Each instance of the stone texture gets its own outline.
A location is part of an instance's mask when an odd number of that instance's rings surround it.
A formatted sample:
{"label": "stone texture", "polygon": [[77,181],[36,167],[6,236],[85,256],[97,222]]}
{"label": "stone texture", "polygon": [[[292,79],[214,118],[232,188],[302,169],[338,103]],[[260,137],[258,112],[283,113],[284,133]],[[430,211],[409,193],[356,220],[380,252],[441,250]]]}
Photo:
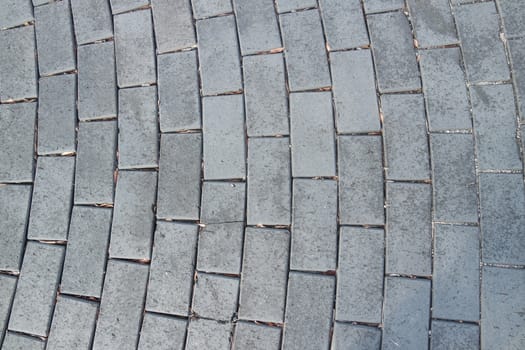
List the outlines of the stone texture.
{"label": "stone texture", "polygon": [[281,330],[276,327],[269,327],[264,325],[260,325],[252,323],[243,322],[239,322],[236,324],[233,345],[233,349],[238,350],[246,349],[259,350],[276,350],[280,349]]}
{"label": "stone texture", "polygon": [[32,12],[33,12],[30,0],[0,0],[0,7],[7,10],[2,11],[0,14],[0,28],[3,29],[18,26],[33,20]]}
{"label": "stone texture", "polygon": [[157,52],[159,53],[187,48],[196,45],[195,32],[193,25],[191,6],[190,0],[151,0],[151,5],[155,30],[155,35]]}
{"label": "stone texture", "polygon": [[465,324],[436,320],[432,320],[431,349],[434,350],[447,350],[451,349],[458,350],[475,350],[479,349],[479,326],[471,324]]}
{"label": "stone texture", "polygon": [[368,35],[362,8],[360,0],[321,0],[319,3],[324,26],[325,33],[327,41],[327,46],[329,50],[337,50],[361,47],[369,44]]}
{"label": "stone texture", "polygon": [[499,7],[501,16],[503,20],[505,29],[506,37],[512,37],[521,36],[525,34],[525,25],[523,22],[523,18],[525,15],[525,10],[522,3],[518,0],[498,0]]}
{"label": "stone texture", "polygon": [[187,340],[185,349],[190,350],[210,349],[227,350],[231,348],[230,340],[231,326],[229,323],[218,322],[213,320],[199,319],[190,321],[187,334]]}
{"label": "stone texture", "polygon": [[152,349],[163,350],[182,350],[183,348],[187,321],[182,319],[162,315],[145,312],[138,347],[139,350],[148,350]]}
{"label": "stone texture", "polygon": [[112,18],[109,3],[107,0],[94,0],[90,1],[78,0],[71,0],[71,5],[77,46],[79,45],[113,37]]}
{"label": "stone texture", "polygon": [[200,271],[229,274],[239,274],[241,269],[241,261],[242,255],[244,227],[242,222],[236,223],[212,224],[207,225],[200,231],[199,238],[197,267]]}
{"label": "stone texture", "polygon": [[3,343],[2,350],[44,350],[46,345],[45,342],[37,338],[16,333],[8,332],[7,333]]}
{"label": "stone texture", "polygon": [[207,224],[233,222],[243,222],[245,214],[245,200],[246,184],[242,182],[215,182],[205,181],[202,185],[201,213],[200,222]]}
{"label": "stone texture", "polygon": [[293,11],[295,10],[314,7],[317,5],[315,0],[278,0],[276,1],[278,10],[280,13],[285,12]]}
{"label": "stone texture", "polygon": [[232,12],[232,5],[230,0],[192,0],[194,18],[199,19],[218,15]]}
{"label": "stone texture", "polygon": [[510,40],[508,41],[509,45],[511,60],[513,69],[514,81],[514,85],[516,89],[518,104],[520,111],[521,122],[525,122],[525,38],[520,38],[522,39]]}
{"label": "stone texture", "polygon": [[149,0],[110,0],[113,15],[114,14],[118,14],[118,13],[130,11],[135,9],[143,7],[149,4]]}
{"label": "stone texture", "polygon": [[232,318],[236,311],[239,286],[239,279],[235,277],[230,277],[218,275],[199,273],[194,286],[194,291],[192,307],[192,311],[196,314],[201,317],[211,318],[217,320],[228,321]]}
{"label": "stone texture", "polygon": [[389,11],[400,9],[404,7],[404,0],[365,0],[364,5],[365,11],[368,13],[378,12]]}
{"label": "stone texture", "polygon": [[15,293],[17,281],[17,277],[8,275],[1,274],[0,277],[0,342],[2,342],[4,338],[7,328],[12,301]]}
{"label": "stone texture", "polygon": [[443,46],[457,43],[458,41],[454,19],[452,15],[449,0],[409,0],[408,5],[410,12],[412,24],[414,27],[415,35],[420,47]]}
{"label": "stone texture", "polygon": [[381,330],[377,328],[355,325],[344,323],[339,323],[335,322],[332,344],[332,348],[340,350],[359,350],[380,349],[381,345]]}

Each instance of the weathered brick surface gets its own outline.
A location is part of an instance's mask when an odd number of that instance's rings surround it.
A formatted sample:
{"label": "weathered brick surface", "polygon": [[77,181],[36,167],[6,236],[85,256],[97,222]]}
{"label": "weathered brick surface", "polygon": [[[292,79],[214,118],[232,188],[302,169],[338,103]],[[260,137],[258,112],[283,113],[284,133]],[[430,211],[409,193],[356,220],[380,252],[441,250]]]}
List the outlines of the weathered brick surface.
{"label": "weathered brick surface", "polygon": [[233,349],[272,350],[276,350],[280,349],[281,330],[276,327],[271,327],[245,322],[239,322],[236,324],[233,343]]}
{"label": "weathered brick surface", "polygon": [[70,0],[74,24],[76,41],[78,45],[92,42],[113,37],[112,18],[109,3],[107,0],[95,0],[91,1],[75,0]]}
{"label": "weathered brick surface", "polygon": [[514,78],[514,84],[517,91],[517,96],[520,113],[521,122],[525,121],[525,38],[521,38],[514,40],[509,40],[509,49],[513,68]]}
{"label": "weathered brick surface", "polygon": [[360,0],[321,0],[319,3],[324,26],[325,33],[327,41],[327,45],[330,50],[337,50],[361,47],[369,44],[368,35]]}
{"label": "weathered brick surface", "polygon": [[192,20],[192,14],[190,0],[151,0],[151,4],[154,26],[157,52],[159,53],[191,47],[196,44],[195,33]]}
{"label": "weathered brick surface", "polygon": [[191,350],[210,349],[230,349],[231,345],[230,332],[231,334],[231,324],[229,323],[219,322],[214,320],[202,319],[196,319],[189,322],[185,349]]}
{"label": "weathered brick surface", "polygon": [[241,222],[244,220],[245,206],[246,184],[242,182],[217,182],[205,181],[202,185],[201,214],[200,221],[206,224],[220,223],[237,222]]}
{"label": "weathered brick surface", "polygon": [[194,18],[199,19],[209,17],[232,12],[232,5],[230,0],[192,0]]}
{"label": "weathered brick surface", "polygon": [[412,22],[415,32],[415,37],[421,47],[441,46],[458,43],[454,20],[451,11],[449,0],[432,0],[428,1],[414,0],[408,0],[408,5],[410,12]]}
{"label": "weathered brick surface", "polygon": [[4,10],[0,14],[0,28],[4,29],[17,26],[33,20],[32,8],[30,0],[19,1],[21,0],[1,0],[0,5]]}
{"label": "weathered brick surface", "polygon": [[4,339],[7,328],[8,319],[11,306],[15,293],[17,281],[17,277],[8,275],[0,275],[0,342]]}
{"label": "weathered brick surface", "polygon": [[139,350],[144,350],[155,349],[162,350],[183,349],[185,332],[186,331],[187,321],[179,318],[171,317],[167,315],[154,314],[146,312],[143,320],[138,347]]}
{"label": "weathered brick surface", "polygon": [[456,349],[473,350],[479,349],[479,326],[472,324],[449,322],[437,320],[433,320],[431,326],[432,330],[431,339],[431,349],[436,350]]}
{"label": "weathered brick surface", "polygon": [[278,0],[276,1],[279,12],[287,12],[302,9],[314,7],[316,6],[316,1],[314,0]]}
{"label": "weathered brick surface", "polygon": [[2,349],[13,350],[44,350],[46,345],[45,342],[37,338],[17,333],[12,332],[8,332],[5,337]]}
{"label": "weathered brick surface", "polygon": [[381,330],[377,328],[347,324],[348,323],[340,323],[336,322],[334,326],[334,332],[332,340],[332,346],[336,349],[352,349],[359,350],[380,349],[381,345]]}
{"label": "weathered brick surface", "polygon": [[241,262],[242,256],[244,227],[240,221],[235,223],[211,224],[207,224],[205,228],[201,230],[199,234],[197,267],[200,271],[231,274],[239,274],[241,269]]}
{"label": "weathered brick surface", "polygon": [[216,320],[229,321],[233,316],[237,307],[237,301],[239,286],[239,279],[235,277],[231,277],[209,274],[199,273],[195,282],[192,307],[193,312],[202,317],[211,318]]}

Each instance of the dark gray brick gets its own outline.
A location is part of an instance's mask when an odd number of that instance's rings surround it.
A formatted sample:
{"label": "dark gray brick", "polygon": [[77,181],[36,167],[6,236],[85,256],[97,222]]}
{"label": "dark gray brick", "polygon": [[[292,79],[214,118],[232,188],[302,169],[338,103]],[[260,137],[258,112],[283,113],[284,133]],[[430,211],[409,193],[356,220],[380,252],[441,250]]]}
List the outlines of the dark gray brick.
{"label": "dark gray brick", "polygon": [[239,311],[239,317],[243,319],[256,320],[270,322],[283,322],[285,302],[287,274],[288,272],[289,232],[285,230],[254,228],[246,228],[244,246],[243,270],[241,280]]}
{"label": "dark gray brick", "polygon": [[112,18],[109,3],[107,0],[94,0],[90,1],[76,0],[71,0],[71,4],[76,40],[78,45],[96,41],[113,37]]}
{"label": "dark gray brick", "polygon": [[196,50],[162,55],[157,56],[158,72],[158,86],[160,117],[160,131],[165,132],[176,131],[201,128],[201,112],[200,105],[197,55]]}
{"label": "dark gray brick", "polygon": [[525,120],[525,37],[520,39],[512,40],[508,41],[513,69],[514,81],[514,85],[516,89],[517,93],[517,98],[521,116],[521,121],[524,122]]}
{"label": "dark gray brick", "polygon": [[290,206],[291,198],[290,187],[291,183],[290,172],[289,138],[259,138],[248,140],[248,178],[247,193],[248,197],[247,206],[247,222],[249,225],[254,224],[265,224],[286,225],[290,223]]}
{"label": "dark gray brick", "polygon": [[384,116],[383,124],[386,154],[386,175],[388,179],[403,180],[422,180],[430,178],[430,169],[428,144],[423,95],[386,95],[382,96],[382,108]]}
{"label": "dark gray brick", "polygon": [[17,281],[17,277],[8,275],[1,274],[0,277],[0,342],[2,342],[6,331],[12,302],[15,293]]}
{"label": "dark gray brick", "polygon": [[76,165],[75,184],[75,203],[113,203],[114,176],[117,140],[117,121],[107,121],[102,122],[80,123],[78,135],[78,149]]}
{"label": "dark gray brick", "polygon": [[468,79],[472,82],[505,80],[509,79],[509,70],[503,44],[499,36],[499,20],[495,5],[493,1],[489,2],[469,4],[457,7],[456,12],[456,18],[464,57],[467,70]]}
{"label": "dark gray brick", "polygon": [[118,87],[125,87],[144,84],[154,83],[156,79],[155,54],[154,46],[152,20],[150,10],[142,10],[114,16],[115,46],[117,77]]}
{"label": "dark gray brick", "polygon": [[331,50],[354,48],[369,45],[368,35],[360,0],[321,0],[319,3],[324,26],[328,49]]}
{"label": "dark gray brick", "polygon": [[458,43],[454,19],[452,15],[449,0],[408,0],[408,4],[410,12],[412,23],[414,27],[415,35],[420,47],[441,46]]}
{"label": "dark gray brick", "polygon": [[73,26],[70,6],[69,1],[59,1],[34,8],[36,37],[37,41],[38,62],[39,72],[41,76],[74,70],[76,68],[74,42]]}
{"label": "dark gray brick", "polygon": [[96,349],[135,348],[138,340],[143,313],[143,306],[146,290],[149,266],[145,265],[114,260],[109,260],[106,275],[104,286],[93,345],[93,349]]}
{"label": "dark gray brick", "polygon": [[432,320],[431,349],[434,350],[475,350],[479,349],[479,326],[471,324],[466,324],[436,320]]}
{"label": "dark gray brick", "polygon": [[521,36],[525,34],[525,24],[523,20],[525,16],[525,10],[521,1],[517,0],[498,0],[499,7],[500,11],[504,24],[506,36],[509,37]]}
{"label": "dark gray brick", "polygon": [[204,181],[202,187],[201,215],[200,222],[206,224],[230,222],[243,222],[245,210],[244,206],[246,186],[243,182],[212,182]]}
{"label": "dark gray brick", "polygon": [[228,321],[232,318],[237,308],[237,301],[239,286],[239,280],[238,278],[209,274],[199,273],[195,283],[192,307],[192,311],[199,316],[217,320]]}
{"label": "dark gray brick", "polygon": [[338,141],[339,171],[339,216],[341,224],[364,224],[383,225],[384,219],[383,171],[381,137],[377,136],[339,136]]}
{"label": "dark gray brick", "polygon": [[332,104],[332,97],[330,92],[307,92],[305,93],[295,93],[290,95],[291,144],[292,176],[297,177],[336,176],[335,155],[335,134]]}
{"label": "dark gray brick", "polygon": [[155,35],[157,52],[159,53],[191,47],[196,45],[195,31],[193,25],[191,5],[190,0],[151,0],[151,5],[155,29]]}
{"label": "dark gray brick", "polygon": [[345,323],[338,323],[336,322],[334,326],[334,333],[332,343],[332,348],[340,350],[367,350],[380,349],[381,343],[381,329],[357,325],[353,325]]}
{"label": "dark gray brick", "polygon": [[242,221],[237,223],[211,224],[202,229],[199,235],[198,257],[197,262],[197,268],[202,271],[208,272],[232,274],[239,274],[241,262],[242,254],[243,236],[244,230]]}
{"label": "dark gray brick", "polygon": [[333,298],[335,287],[335,280],[333,276],[306,274],[295,272],[291,272],[289,276],[289,284],[287,297],[286,316],[286,326],[283,336],[283,348],[292,349],[329,349],[330,338],[333,302]]}
{"label": "dark gray brick", "polygon": [[339,255],[336,306],[336,319],[342,321],[355,321],[371,323],[381,323],[383,292],[384,240],[384,229],[369,229],[350,227],[342,227],[340,232]]}
{"label": "dark gray brick", "polygon": [[110,0],[111,7],[112,9],[112,13],[115,14],[132,10],[143,7],[149,4],[149,0]]}
{"label": "dark gray brick", "polygon": [[387,183],[387,214],[386,255],[386,273],[393,273],[415,275],[431,275],[431,267],[432,259],[431,252],[432,242],[431,211],[431,186],[424,184],[402,183]]}
{"label": "dark gray brick", "polygon": [[75,161],[74,157],[38,157],[35,182],[32,198],[31,213],[29,219],[28,234],[28,238],[32,239],[55,240],[67,240],[70,217],[71,206],[73,201],[73,191],[74,171]]}
{"label": "dark gray brick", "polygon": [[5,10],[0,13],[0,28],[3,29],[17,26],[33,20],[31,1],[27,0],[19,1],[21,0],[0,0],[0,6]]}
{"label": "dark gray brick", "polygon": [[92,297],[100,297],[103,285],[106,262],[106,258],[111,226],[111,210],[108,208],[100,208],[80,206],[75,206],[72,211],[70,229],[62,276],[61,288],[61,292],[77,295]]}
{"label": "dark gray brick", "polygon": [[232,6],[230,0],[192,0],[194,18],[198,19],[232,12]]}
{"label": "dark gray brick", "polygon": [[285,14],[280,16],[283,39],[284,43],[289,87],[291,91],[315,89],[331,85],[330,75],[329,71],[322,26],[318,10],[316,10]]}
{"label": "dark gray brick", "polygon": [[39,79],[38,125],[38,155],[57,154],[75,152],[76,132],[76,75],[70,74]]}
{"label": "dark gray brick", "polygon": [[201,143],[202,137],[200,133],[192,133],[190,134],[164,134],[161,138],[161,144],[159,167],[159,180],[157,198],[157,218],[181,219],[198,220],[199,216],[201,160],[202,148]]}
{"label": "dark gray brick", "polygon": [[202,83],[201,91],[203,95],[211,95],[234,91],[238,91],[242,89],[242,83],[238,41],[237,40],[236,28],[234,16],[224,16],[197,21],[196,26],[199,45],[198,51],[200,64],[200,71]]}
{"label": "dark gray brick", "polygon": [[246,349],[259,350],[276,350],[280,349],[281,330],[277,327],[270,327],[253,323],[239,322],[236,324],[233,344],[233,349],[238,350]]}
{"label": "dark gray brick", "polygon": [[23,265],[21,269],[9,322],[9,330],[17,331],[31,334],[43,337],[47,336],[52,314],[61,271],[64,246],[56,245],[42,244],[32,241],[28,241],[26,246]]}
{"label": "dark gray brick", "polygon": [[190,350],[212,349],[223,350],[227,350],[231,348],[230,339],[231,327],[230,323],[226,323],[203,319],[196,319],[190,321],[188,328],[187,340],[185,349]]}
{"label": "dark gray brick", "polygon": [[317,6],[317,4],[315,0],[277,0],[276,3],[277,3],[278,11],[281,12],[286,12],[293,11],[299,9],[309,8]]}
{"label": "dark gray brick", "polygon": [[16,333],[8,332],[6,335],[2,348],[4,350],[44,350],[46,345],[45,342],[37,338]]}
{"label": "dark gray brick", "polygon": [[525,257],[522,252],[525,251],[525,235],[523,235],[523,227],[525,227],[525,191],[522,174],[481,174],[480,179],[481,230],[483,239],[483,261],[487,263],[525,264]]}
{"label": "dark gray brick", "polygon": [[196,253],[197,235],[198,227],[195,225],[164,222],[157,222],[151,267],[146,305],[146,310],[151,311],[186,316],[189,310],[194,273],[194,258]]}
{"label": "dark gray brick", "polygon": [[139,350],[148,350],[152,349],[163,350],[182,350],[187,323],[187,321],[179,318],[170,317],[165,315],[155,314],[145,312],[138,347]]}
{"label": "dark gray brick", "polygon": [[244,108],[242,95],[229,95],[227,96],[221,96],[207,97],[203,99],[203,146],[204,178],[208,180],[242,178],[246,178],[246,146],[244,124]]}
{"label": "dark gray brick", "polygon": [[404,0],[364,0],[364,7],[366,12],[369,13],[377,12],[390,11],[400,9],[404,7]]}
{"label": "dark gray brick", "polygon": [[111,257],[134,259],[150,259],[150,253],[153,236],[155,217],[154,211],[156,186],[157,182],[157,172],[142,171],[132,172],[123,171],[119,173],[115,198],[115,206],[113,212],[111,235],[111,241],[109,251]]}
{"label": "dark gray brick", "polygon": [[488,349],[498,348],[512,350],[517,350],[525,348],[525,332],[523,325],[525,322],[525,315],[523,311],[525,308],[525,298],[523,298],[523,291],[525,288],[525,269],[507,269],[484,266],[482,276],[481,305],[482,314],[481,323],[481,344]]}
{"label": "dark gray brick", "polygon": [[273,55],[260,55],[248,56],[243,58],[247,132],[248,136],[286,135],[289,133],[288,118],[288,104],[285,77],[284,63],[282,54],[275,54]]}

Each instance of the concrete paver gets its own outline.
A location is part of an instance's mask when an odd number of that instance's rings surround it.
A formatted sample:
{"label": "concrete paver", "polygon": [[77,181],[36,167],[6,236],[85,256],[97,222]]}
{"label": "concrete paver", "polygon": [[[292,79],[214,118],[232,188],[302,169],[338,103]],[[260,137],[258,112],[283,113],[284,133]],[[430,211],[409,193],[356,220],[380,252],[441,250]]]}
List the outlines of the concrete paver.
{"label": "concrete paver", "polygon": [[233,343],[233,349],[241,350],[242,349],[265,350],[276,350],[280,348],[281,330],[277,327],[270,327],[253,323],[243,322],[239,322],[236,324]]}
{"label": "concrete paver", "polygon": [[381,330],[377,328],[362,326],[356,326],[349,324],[336,322],[334,326],[334,331],[332,344],[337,349],[352,349],[359,350],[380,349],[381,345]]}
{"label": "concrete paver", "polygon": [[147,312],[144,315],[138,348],[140,350],[156,349],[161,350],[182,350],[184,345],[184,338],[187,324],[186,320],[159,314],[155,314]]}
{"label": "concrete paver", "polygon": [[111,11],[110,6],[108,1],[104,0],[85,1],[79,0],[70,0],[75,32],[76,41],[77,45],[95,42],[96,41],[111,38],[113,37],[113,29]]}

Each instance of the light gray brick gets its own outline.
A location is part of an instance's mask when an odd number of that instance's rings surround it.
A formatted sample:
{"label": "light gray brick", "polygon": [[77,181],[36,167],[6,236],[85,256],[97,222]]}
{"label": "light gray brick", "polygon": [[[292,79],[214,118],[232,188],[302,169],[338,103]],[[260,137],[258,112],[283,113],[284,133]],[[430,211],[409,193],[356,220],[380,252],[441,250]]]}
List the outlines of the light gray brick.
{"label": "light gray brick", "polygon": [[30,0],[2,0],[0,2],[0,6],[5,10],[0,13],[0,28],[4,29],[17,26],[33,20],[32,8]]}
{"label": "light gray brick", "polygon": [[233,349],[238,350],[246,349],[259,350],[276,350],[280,349],[281,330],[277,327],[270,327],[253,323],[239,322],[236,324],[233,345]]}
{"label": "light gray brick", "polygon": [[232,12],[232,6],[230,0],[192,0],[194,18],[198,19]]}
{"label": "light gray brick", "polygon": [[235,277],[230,277],[212,274],[198,273],[196,283],[195,281],[192,309],[194,313],[201,317],[211,318],[216,320],[229,321],[233,316],[236,311],[239,286],[239,279]]}
{"label": "light gray brick", "polygon": [[112,18],[109,3],[107,0],[93,0],[89,1],[77,0],[71,0],[71,4],[76,40],[77,45],[79,45],[113,37]]}
{"label": "light gray brick", "polygon": [[51,2],[53,0],[32,0],[32,2],[35,7],[44,4]]}
{"label": "light gray brick", "polygon": [[345,323],[340,323],[336,322],[334,326],[334,333],[332,343],[333,349],[342,350],[365,350],[380,349],[381,343],[381,329],[357,325],[353,325]]}
{"label": "light gray brick", "polygon": [[300,9],[309,8],[317,6],[316,1],[314,0],[277,0],[276,3],[277,3],[278,11],[282,13],[283,12],[287,12],[296,10]]}
{"label": "light gray brick", "polygon": [[223,350],[229,350],[231,347],[230,335],[231,329],[230,323],[225,323],[212,320],[200,319],[191,320],[188,327],[187,341],[185,349],[190,350],[210,349]]}
{"label": "light gray brick", "polygon": [[368,35],[360,0],[322,0],[319,2],[327,43],[328,50],[336,50],[354,48],[369,45]]}
{"label": "light gray brick", "polygon": [[479,326],[471,324],[450,322],[436,320],[432,320],[431,349],[434,350],[447,350],[451,349],[458,350],[475,350],[479,349]]}
{"label": "light gray brick", "polygon": [[212,224],[207,225],[201,231],[199,235],[198,257],[197,262],[197,268],[202,271],[209,272],[231,274],[240,274],[244,228],[242,222],[236,223]]}
{"label": "light gray brick", "polygon": [[166,315],[155,314],[146,312],[144,316],[138,349],[143,350],[157,349],[158,350],[182,350],[187,323],[187,321],[179,318],[170,317]]}
{"label": "light gray brick", "polygon": [[501,16],[504,22],[505,32],[507,37],[514,37],[521,36],[525,34],[525,25],[523,19],[525,16],[525,10],[521,1],[517,0],[498,0],[499,7]]}
{"label": "light gray brick", "polygon": [[114,14],[116,14],[129,11],[143,7],[149,4],[149,0],[110,0],[111,7],[113,15]]}
{"label": "light gray brick", "polygon": [[17,281],[17,277],[14,276],[1,274],[0,277],[0,342],[2,342],[7,329],[7,325],[12,302],[15,293]]}
{"label": "light gray brick", "polygon": [[243,266],[241,281],[239,309],[239,318],[244,319],[278,323],[283,321],[284,313],[288,268],[289,232],[285,230],[254,228],[246,228],[245,234]]}
{"label": "light gray brick", "polygon": [[205,181],[202,185],[201,216],[200,222],[207,224],[233,222],[243,222],[245,213],[245,198],[246,184],[242,182],[211,182]]}
{"label": "light gray brick", "polygon": [[315,10],[285,14],[280,16],[283,39],[284,43],[289,87],[291,91],[315,89],[332,85],[330,77],[322,27],[319,12]]}
{"label": "light gray brick", "polygon": [[453,44],[458,42],[454,20],[451,11],[449,0],[409,0],[408,5],[410,12],[412,23],[414,27],[415,35],[420,47],[441,46]]}
{"label": "light gray brick", "polygon": [[37,338],[16,333],[7,332],[2,348],[4,350],[44,350],[46,343],[43,341]]}
{"label": "light gray brick", "polygon": [[404,0],[364,0],[364,8],[367,13],[379,12],[390,11],[400,9],[404,7]]}
{"label": "light gray brick", "polygon": [[151,5],[153,16],[155,31],[156,44],[157,52],[159,53],[191,47],[196,45],[195,31],[193,25],[191,5],[190,0],[151,0]]}
{"label": "light gray brick", "polygon": [[520,38],[522,39],[510,40],[508,41],[509,45],[511,60],[513,69],[514,85],[516,89],[517,95],[518,104],[520,111],[521,117],[521,121],[524,122],[525,120],[525,38]]}

